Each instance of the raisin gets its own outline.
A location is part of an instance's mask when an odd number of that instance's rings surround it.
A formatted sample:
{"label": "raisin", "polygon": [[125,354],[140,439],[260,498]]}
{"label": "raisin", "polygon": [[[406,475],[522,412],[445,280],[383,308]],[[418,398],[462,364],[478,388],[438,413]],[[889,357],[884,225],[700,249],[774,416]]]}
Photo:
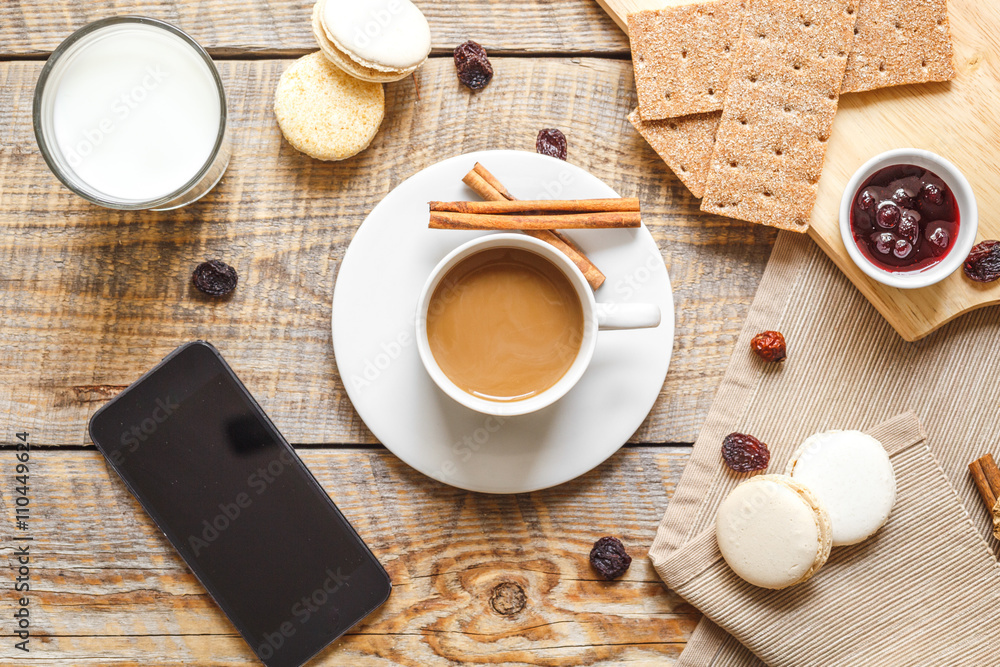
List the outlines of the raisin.
{"label": "raisin", "polygon": [[621,541],[615,537],[605,536],[596,541],[590,553],[589,559],[592,566],[604,579],[611,580],[623,575],[628,569],[633,559],[627,553]]}
{"label": "raisin", "polygon": [[969,278],[977,282],[992,282],[1000,278],[1000,241],[994,240],[986,240],[974,246],[963,266],[964,272]]}
{"label": "raisin", "polygon": [[751,346],[754,352],[762,359],[769,362],[777,362],[784,361],[786,357],[786,345],[784,337],[780,332],[774,331],[766,331],[756,335],[751,342]]}
{"label": "raisin", "polygon": [[540,154],[557,158],[563,160],[567,160],[567,140],[564,134],[559,129],[553,128],[547,128],[539,131],[536,140],[536,152]]}
{"label": "raisin", "polygon": [[201,291],[212,296],[223,296],[233,291],[238,284],[238,274],[233,267],[219,260],[214,259],[205,261],[197,266],[192,275],[193,284]]}
{"label": "raisin", "polygon": [[485,50],[481,45],[470,40],[454,48],[453,56],[460,82],[467,87],[473,90],[483,89],[491,81],[494,72]]}
{"label": "raisin", "polygon": [[767,445],[751,435],[739,433],[731,433],[724,438],[722,448],[722,457],[729,468],[736,472],[751,472],[766,469],[769,463],[770,453]]}

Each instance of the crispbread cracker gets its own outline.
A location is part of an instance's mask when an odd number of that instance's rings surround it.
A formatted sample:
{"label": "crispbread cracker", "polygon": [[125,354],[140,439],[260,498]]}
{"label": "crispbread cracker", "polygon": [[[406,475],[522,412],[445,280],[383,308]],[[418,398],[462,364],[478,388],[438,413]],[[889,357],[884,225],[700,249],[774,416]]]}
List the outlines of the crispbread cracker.
{"label": "crispbread cracker", "polygon": [[275,95],[274,111],[281,131],[290,144],[298,150],[314,158],[324,160],[341,160],[353,156],[366,148],[376,134],[384,115],[384,92],[381,83],[365,82],[352,77],[329,62],[321,52],[315,52],[294,61],[281,76]]}
{"label": "crispbread cracker", "polygon": [[856,0],[749,0],[742,26],[708,177],[702,210],[793,231],[806,232],[816,192],[853,35],[857,6]]}
{"label": "crispbread cracker", "polygon": [[859,7],[855,33],[854,47],[850,54],[842,92],[856,92],[891,86],[932,81],[944,81],[954,78],[955,72],[952,60],[953,50],[949,27],[946,0],[863,0]]}
{"label": "crispbread cracker", "polygon": [[704,194],[708,170],[714,146],[716,132],[721,118],[721,112],[712,112],[692,115],[671,119],[645,121],[641,119],[639,109],[634,109],[627,118],[639,133],[674,172],[695,197],[701,198]]}
{"label": "crispbread cracker", "polygon": [[716,0],[637,12],[627,15],[640,116],[646,121],[721,110],[726,84],[731,68],[730,56],[738,34],[745,0]]}

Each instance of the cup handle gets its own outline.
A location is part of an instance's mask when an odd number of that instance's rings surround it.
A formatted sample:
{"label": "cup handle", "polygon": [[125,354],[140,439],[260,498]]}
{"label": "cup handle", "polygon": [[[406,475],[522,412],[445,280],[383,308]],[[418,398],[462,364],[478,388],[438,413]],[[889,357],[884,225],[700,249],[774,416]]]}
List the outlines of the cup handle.
{"label": "cup handle", "polygon": [[661,314],[659,306],[655,304],[643,303],[634,304],[628,303],[597,303],[595,308],[599,330],[614,330],[652,328],[659,326],[661,319]]}

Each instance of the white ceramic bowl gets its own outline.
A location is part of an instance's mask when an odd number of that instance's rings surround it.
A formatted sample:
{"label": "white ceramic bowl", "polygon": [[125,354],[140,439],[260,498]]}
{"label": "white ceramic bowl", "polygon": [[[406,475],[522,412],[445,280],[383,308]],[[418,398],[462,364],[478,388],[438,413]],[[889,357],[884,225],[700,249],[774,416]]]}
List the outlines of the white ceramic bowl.
{"label": "white ceramic bowl", "polygon": [[[840,205],[839,219],[842,238],[848,252],[854,262],[866,275],[879,282],[896,288],[909,289],[925,287],[941,281],[961,266],[974,245],[978,227],[978,214],[975,196],[966,178],[951,162],[929,151],[912,148],[902,148],[888,151],[874,157],[859,168],[846,185]],[[912,271],[888,271],[878,266],[866,257],[858,247],[852,233],[850,223],[851,206],[859,186],[873,174],[881,169],[897,164],[910,164],[930,170],[942,179],[955,196],[959,210],[959,232],[949,252],[937,263],[923,269]]]}

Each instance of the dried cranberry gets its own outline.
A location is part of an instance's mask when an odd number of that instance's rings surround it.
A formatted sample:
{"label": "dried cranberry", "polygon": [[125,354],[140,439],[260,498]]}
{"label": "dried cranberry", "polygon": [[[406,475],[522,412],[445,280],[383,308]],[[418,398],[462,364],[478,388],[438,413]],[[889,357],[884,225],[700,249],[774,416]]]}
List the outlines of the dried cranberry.
{"label": "dried cranberry", "polygon": [[899,206],[891,202],[882,202],[877,210],[876,217],[877,222],[882,228],[889,229],[894,228],[900,220],[901,214]]}
{"label": "dried cranberry", "polygon": [[192,275],[192,279],[194,286],[204,293],[213,296],[223,296],[231,292],[236,288],[238,281],[238,275],[235,268],[217,259],[205,261],[197,266]]}
{"label": "dried cranberry", "polygon": [[563,160],[567,160],[567,140],[564,134],[559,129],[553,128],[547,128],[539,131],[536,140],[536,152]]}
{"label": "dried cranberry", "polygon": [[459,78],[461,83],[472,90],[478,90],[484,88],[491,81],[494,72],[485,50],[481,45],[470,40],[454,48],[453,55]]}
{"label": "dried cranberry", "polygon": [[627,553],[621,541],[615,537],[605,536],[596,541],[589,555],[591,565],[604,579],[611,580],[623,575],[628,569],[633,559]]}
{"label": "dried cranberry", "polygon": [[922,188],[921,195],[925,201],[936,206],[941,206],[944,202],[944,193],[941,187],[934,183],[925,183]]}
{"label": "dried cranberry", "polygon": [[766,469],[770,458],[768,446],[753,436],[734,432],[725,437],[722,446],[722,457],[729,468],[736,472],[749,472]]}
{"label": "dried cranberry", "polygon": [[756,335],[751,342],[751,347],[758,356],[768,362],[777,362],[784,361],[786,357],[786,345],[784,337],[780,332],[774,331],[766,331]]}
{"label": "dried cranberry", "polygon": [[974,246],[963,266],[965,274],[971,279],[978,282],[992,282],[1000,278],[1000,241],[994,240],[986,240]]}

